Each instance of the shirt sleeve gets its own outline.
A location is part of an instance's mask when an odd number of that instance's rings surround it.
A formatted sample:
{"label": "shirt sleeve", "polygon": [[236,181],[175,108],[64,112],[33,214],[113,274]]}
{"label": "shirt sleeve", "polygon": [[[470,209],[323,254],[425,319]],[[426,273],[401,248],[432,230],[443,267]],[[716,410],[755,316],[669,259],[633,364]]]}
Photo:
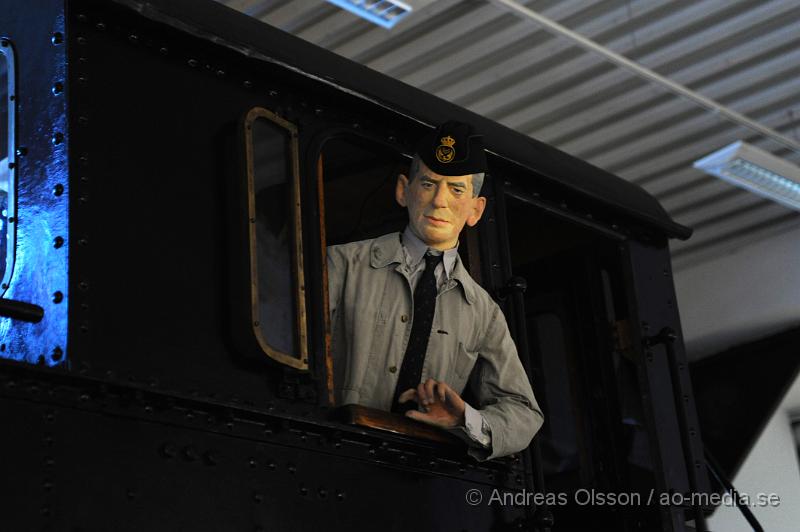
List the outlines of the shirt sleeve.
{"label": "shirt sleeve", "polygon": [[517,351],[500,308],[495,303],[493,311],[483,335],[483,339],[480,351],[481,364],[475,384],[475,395],[478,401],[477,409],[480,413],[491,434],[491,445],[487,449],[471,445],[468,453],[480,461],[518,452],[527,447],[534,435],[543,424],[543,416],[534,396],[527,376],[518,356]]}
{"label": "shirt sleeve", "polygon": [[491,449],[491,430],[480,412],[465,402],[465,425],[451,429],[449,431],[470,446],[485,450]]}

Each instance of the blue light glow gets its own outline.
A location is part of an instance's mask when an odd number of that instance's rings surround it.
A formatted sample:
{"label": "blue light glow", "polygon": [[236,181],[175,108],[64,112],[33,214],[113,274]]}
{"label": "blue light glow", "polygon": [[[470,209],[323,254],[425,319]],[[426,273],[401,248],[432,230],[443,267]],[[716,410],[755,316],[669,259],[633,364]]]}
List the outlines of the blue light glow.
{"label": "blue light glow", "polygon": [[[31,76],[20,81],[25,90],[20,90],[15,101],[22,108],[32,110],[24,115],[26,131],[37,131],[36,141],[27,143],[28,154],[14,169],[16,185],[8,191],[16,195],[16,214],[9,208],[9,215],[18,219],[9,225],[9,234],[13,231],[16,237],[14,248],[16,255],[4,297],[41,306],[44,310],[44,317],[39,323],[31,323],[0,316],[0,357],[35,364],[51,366],[68,363],[67,354],[68,305],[69,177],[67,158],[68,135],[65,98],[51,98],[49,91],[38,90],[51,85],[48,76]],[[62,47],[49,64],[54,79],[66,79],[66,50]],[[52,131],[64,133],[64,141],[54,145],[49,141]],[[64,18],[60,14],[53,27],[54,31],[64,32]],[[63,194],[55,196],[52,192],[57,185],[63,188]],[[54,246],[55,237],[63,239],[64,245]],[[56,301],[52,295],[57,291],[64,295]],[[29,68],[15,70],[21,72],[33,71]]]}
{"label": "blue light glow", "polygon": [[387,29],[390,29],[409,14],[412,10],[411,6],[395,0],[329,0],[327,1],[358,16]]}

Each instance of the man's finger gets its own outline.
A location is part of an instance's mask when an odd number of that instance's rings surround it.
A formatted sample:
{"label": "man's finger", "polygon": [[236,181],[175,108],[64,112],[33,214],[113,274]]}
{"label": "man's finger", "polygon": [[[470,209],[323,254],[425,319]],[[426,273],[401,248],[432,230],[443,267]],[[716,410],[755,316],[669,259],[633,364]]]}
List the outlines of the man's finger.
{"label": "man's finger", "polygon": [[431,425],[438,425],[434,422],[432,417],[430,414],[421,412],[416,410],[410,410],[405,413],[406,417]]}
{"label": "man's finger", "polygon": [[418,399],[418,403],[421,405],[425,405],[429,404],[429,399],[426,393],[425,383],[420,383],[417,387],[416,391]]}
{"label": "man's finger", "polygon": [[398,403],[404,403],[414,399],[415,402],[419,402],[416,397],[417,397],[417,392],[414,388],[410,388],[403,392],[402,392],[398,398]]}
{"label": "man's finger", "polygon": [[426,397],[425,398],[427,402],[424,404],[432,404],[436,399],[436,393],[435,388],[437,384],[436,380],[429,378],[424,384],[425,393]]}
{"label": "man's finger", "polygon": [[438,382],[436,385],[436,393],[441,403],[445,403],[446,401],[447,395],[450,390],[449,386],[443,382]]}

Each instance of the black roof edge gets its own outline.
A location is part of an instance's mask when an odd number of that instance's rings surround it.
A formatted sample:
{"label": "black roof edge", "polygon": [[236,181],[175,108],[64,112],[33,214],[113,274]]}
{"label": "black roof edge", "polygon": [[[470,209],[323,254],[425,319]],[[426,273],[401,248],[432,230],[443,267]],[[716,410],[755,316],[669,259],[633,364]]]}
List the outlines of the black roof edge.
{"label": "black roof edge", "polygon": [[482,134],[488,151],[602,203],[615,207],[635,218],[659,229],[671,238],[688,239],[693,230],[674,221],[655,198],[639,186],[546,144],[454,104],[319,47],[212,0],[112,0],[139,13],[145,17],[237,51],[245,56],[278,64],[296,72],[314,78],[428,125],[438,124],[454,117],[470,123]]}

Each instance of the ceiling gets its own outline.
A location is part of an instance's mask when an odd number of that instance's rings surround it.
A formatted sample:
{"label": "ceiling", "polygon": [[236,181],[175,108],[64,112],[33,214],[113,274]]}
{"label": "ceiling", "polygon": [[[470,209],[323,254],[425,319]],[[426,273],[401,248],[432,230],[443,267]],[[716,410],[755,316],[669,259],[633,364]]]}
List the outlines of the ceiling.
{"label": "ceiling", "polygon": [[[713,258],[754,241],[761,241],[800,227],[800,214],[692,169],[693,160],[741,138],[798,164],[799,154],[603,59],[496,3],[480,0],[437,0],[415,12],[388,31],[322,0],[217,0],[222,3],[325,48],[523,132],[640,185],[657,197],[675,220],[696,229],[691,240],[671,243],[676,271]],[[744,0],[538,0],[519,3],[617,53],[794,140],[800,142],[800,1],[791,0],[755,1]]]}

